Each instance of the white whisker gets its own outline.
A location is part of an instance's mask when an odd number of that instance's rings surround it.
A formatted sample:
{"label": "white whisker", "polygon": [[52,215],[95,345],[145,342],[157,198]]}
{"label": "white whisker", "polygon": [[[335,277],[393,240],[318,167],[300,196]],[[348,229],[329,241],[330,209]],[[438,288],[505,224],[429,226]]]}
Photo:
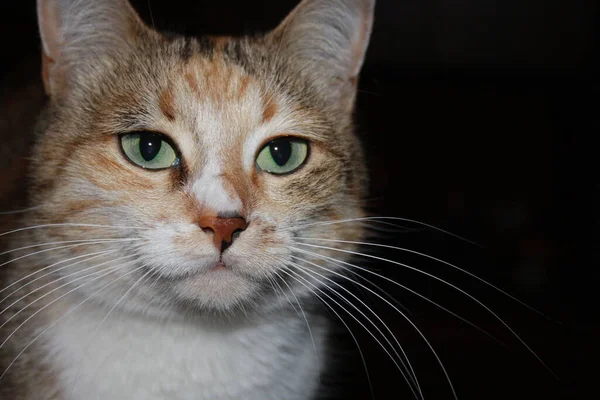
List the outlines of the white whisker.
{"label": "white whisker", "polygon": [[[387,348],[362,322],[347,309],[317,286],[305,278],[296,273],[295,271],[282,269],[285,272],[294,274],[299,279],[301,279],[313,287],[322,294],[339,307],[358,323],[378,344],[392,361],[398,369],[406,381],[415,398],[419,398],[413,386],[410,379],[408,378],[404,369],[400,366],[396,360],[390,353]],[[336,293],[338,292],[330,288],[328,289]],[[370,323],[374,325],[370,319],[367,319]],[[323,301],[321,297],[317,295],[317,297]],[[341,299],[345,299],[342,295]],[[317,294],[311,291],[315,295]],[[402,361],[401,361],[404,367],[405,367]]]}
{"label": "white whisker", "polygon": [[90,244],[99,243],[97,244],[106,243],[142,240],[141,238],[101,238],[97,239],[88,239],[70,240],[64,241],[48,242],[39,244],[35,244],[13,249],[5,251],[0,253],[0,256],[15,252],[37,247],[41,247],[51,245],[63,244],[72,243],[79,243]]}
{"label": "white whisker", "polygon": [[[445,230],[435,226],[419,221],[406,218],[396,217],[385,217],[373,216],[369,217],[363,217],[347,219],[337,220],[322,221],[311,223],[296,225],[287,229],[297,231],[306,227],[316,225],[327,225],[363,221],[394,220],[412,223],[424,226],[430,229],[441,232],[445,234],[456,238],[471,244],[480,247],[484,247],[477,243]],[[401,228],[405,228],[407,227],[399,226]]]}
{"label": "white whisker", "polygon": [[50,294],[61,288],[71,284],[76,281],[83,279],[96,274],[105,274],[97,277],[78,286],[57,298],[38,310],[30,316],[18,327],[0,344],[0,349],[13,334],[26,322],[50,305],[83,286],[92,282],[110,273],[115,270],[125,267],[132,263],[136,262],[138,260],[134,260],[129,262],[121,264],[115,267],[111,267],[91,273],[82,277],[77,278],[50,291],[39,297],[22,308],[5,321],[0,327],[0,329],[2,328],[16,316],[29,307]]}
{"label": "white whisker", "polygon": [[27,286],[40,279],[64,269],[72,267],[81,263],[86,262],[98,257],[117,252],[119,250],[107,250],[99,252],[90,253],[71,258],[54,263],[29,274],[8,285],[0,291],[1,293],[20,282],[41,272],[62,263],[85,257],[89,257],[81,260],[53,270],[36,278],[17,288],[0,300],[0,303],[3,303],[6,299],[10,297],[15,293]]}
{"label": "white whisker", "polygon": [[324,246],[314,245],[296,242],[300,245],[311,247],[319,248],[341,252],[379,260],[401,266],[427,276],[440,282],[448,286],[461,293],[481,306],[493,316],[506,328],[514,335],[514,337],[558,380],[559,379],[556,375],[544,362],[506,322],[486,305],[464,290],[436,276],[403,263],[376,256],[353,251]]}
{"label": "white whisker", "polygon": [[0,233],[0,237],[11,234],[28,230],[44,228],[59,227],[94,227],[112,229],[129,229],[148,230],[153,229],[148,227],[122,226],[108,225],[94,224],[72,223],[55,223],[53,224],[44,224],[20,228],[16,229],[6,232]]}
{"label": "white whisker", "polygon": [[[367,229],[388,233],[398,234],[399,233],[411,233],[420,232],[424,231],[428,229],[427,227],[411,228],[407,227],[397,224],[383,221],[375,220],[359,221],[359,223]],[[389,226],[394,228],[387,228],[384,226]]]}
{"label": "white whisker", "polygon": [[[151,274],[152,273],[156,274],[157,271],[149,270],[141,276],[138,280],[133,283],[130,287],[117,301],[100,322],[96,328],[93,334],[85,347],[87,350],[89,347],[99,332],[102,326],[116,308],[131,291],[145,278],[150,278]],[[79,363],[80,367],[77,372],[73,380],[73,386],[74,386],[78,378],[81,369],[81,365],[84,361],[85,355],[82,355],[81,359]]]}
{"label": "white whisker", "polygon": [[[108,287],[124,277],[141,269],[145,267],[145,264],[122,275],[101,288],[97,291],[92,294],[72,308],[60,317],[47,327],[41,332],[26,346],[21,350],[4,371],[0,377],[1,380],[10,368],[25,351],[46,332],[54,326],[64,318],[71,314],[73,312],[93,297]],[[103,277],[104,276],[99,276],[101,277],[94,278],[94,280]],[[81,285],[74,289],[75,290],[84,285]],[[70,293],[69,292],[64,295],[60,297],[63,297]],[[93,280],[85,283],[86,284],[92,282]],[[28,318],[28,319],[32,318],[35,314]],[[44,309],[40,309],[38,312],[42,311]],[[44,307],[48,307],[51,303]],[[109,271],[108,274],[113,271]],[[59,300],[59,298],[53,301]],[[26,320],[23,324],[28,321]],[[8,340],[8,338],[4,341]],[[1,348],[4,343],[0,347]]]}
{"label": "white whisker", "polygon": [[[389,282],[422,299],[460,320],[504,346],[507,346],[493,335],[473,323],[425,296],[420,293],[385,276],[360,266],[347,262],[339,260],[312,252],[296,248],[294,248],[295,250],[314,257],[340,265],[341,264],[358,269],[359,270],[373,275],[379,278]],[[339,275],[346,279],[350,279],[345,276],[334,271],[330,271],[334,274]],[[376,297],[380,297],[381,296],[375,292]],[[386,299],[381,299],[386,302]],[[371,291],[368,287],[367,290]]]}
{"label": "white whisker", "polygon": [[285,270],[280,271],[285,273],[293,279],[303,286],[308,290],[324,304],[329,310],[333,312],[344,326],[352,338],[357,347],[360,356],[364,367],[365,372],[371,393],[372,400],[375,398],[374,394],[371,379],[363,352],[358,341],[350,328],[347,324],[335,310],[335,309],[310,288],[305,284]]}
{"label": "white whisker", "polygon": [[297,237],[294,239],[307,240],[315,240],[329,242],[352,244],[388,248],[409,253],[418,255],[446,265],[459,271],[481,282],[522,305],[532,311],[548,319],[549,317],[515,297],[504,291],[498,287],[487,281],[468,271],[446,261],[424,253],[413,250],[400,247],[375,243],[331,239],[307,237]]}
{"label": "white whisker", "polygon": [[[363,301],[343,286],[329,278],[315,271],[312,271],[297,264],[298,263],[289,263],[308,274],[316,275],[325,280],[332,283],[347,293],[355,299],[373,315],[382,325],[392,337],[398,347],[403,355],[404,359],[399,354],[394,346],[388,338],[371,319],[367,316],[355,305],[336,291],[332,291],[345,301],[371,324],[384,339],[393,351],[402,364],[403,368],[408,372],[410,377],[418,392],[423,398],[423,394],[419,383],[416,374],[404,349],[386,323]],[[329,272],[333,272],[328,269],[311,262],[298,257],[292,256],[294,258],[325,270]],[[400,311],[394,307],[404,318],[408,319],[408,317]],[[371,292],[377,295],[378,294],[367,288]],[[366,288],[366,286],[358,284],[364,288]],[[382,299],[387,302],[384,298],[378,295]],[[403,363],[405,358],[406,360],[406,364]],[[327,288],[331,290],[331,287],[327,286]],[[352,282],[356,282],[348,278]],[[387,303],[393,307],[389,302]]]}
{"label": "white whisker", "polygon": [[[291,289],[287,283],[275,269],[273,272],[275,276],[274,278],[269,278],[269,281],[271,281],[273,286],[274,285],[276,285],[279,291],[285,297],[287,301],[298,316],[302,316],[299,309],[298,310],[292,301],[291,301],[289,297],[280,284],[279,285],[278,279],[285,283],[288,288],[289,292],[293,294],[292,290]],[[296,301],[299,305],[297,297],[296,296]],[[273,289],[276,290],[274,286],[273,287]]]}
{"label": "white whisker", "polygon": [[89,243],[80,243],[69,245],[55,247],[41,250],[21,256],[12,259],[1,264],[0,263],[0,267],[4,266],[22,259],[26,258],[43,253],[63,249],[68,249],[83,246],[90,245],[103,244],[101,243],[91,242]]}
{"label": "white whisker", "polygon": [[[412,315],[412,313],[406,306],[401,303],[390,294],[378,285],[373,282],[360,274],[345,266],[346,265],[355,266],[351,264],[340,260],[320,258],[343,269],[347,273],[351,274],[358,279],[359,279],[370,285],[379,291],[381,294],[386,296],[388,300],[395,304],[404,311],[408,315]],[[305,254],[309,254],[317,256],[317,253],[313,253],[305,251]],[[376,273],[372,272],[375,276],[384,278]],[[354,266],[360,270],[364,268],[362,267]],[[395,282],[390,279],[390,281]],[[366,293],[363,291],[364,295]]]}
{"label": "white whisker", "polygon": [[42,207],[40,206],[34,206],[36,207],[32,207],[23,209],[7,211],[0,212],[0,215],[8,215],[24,213],[36,210]]}
{"label": "white whisker", "polygon": [[[127,258],[133,257],[136,255],[128,255],[104,262],[67,275],[63,277],[58,278],[35,289],[27,293],[0,311],[0,315],[7,311],[13,306],[32,294],[37,292],[45,287],[52,285],[57,282],[68,278],[72,276],[107,264]],[[85,278],[91,275],[98,273],[103,271],[96,272],[80,277],[66,283],[48,292],[42,296],[38,298],[33,302],[28,304],[27,306],[20,310],[14,315],[2,324],[0,327],[1,328],[9,321],[15,316],[28,307],[38,301],[56,291],[77,281]]]}
{"label": "white whisker", "polygon": [[[300,302],[297,297],[291,289],[286,281],[275,271],[275,276],[277,277],[287,286],[295,300],[300,310],[301,315],[305,322],[310,336],[313,348],[315,362],[315,366],[317,371],[317,375],[320,382],[321,371],[320,373],[320,368],[317,362],[317,353],[316,346],[312,330],[309,323],[305,313]],[[282,292],[286,298],[290,303],[293,308],[293,305],[283,290]]]}

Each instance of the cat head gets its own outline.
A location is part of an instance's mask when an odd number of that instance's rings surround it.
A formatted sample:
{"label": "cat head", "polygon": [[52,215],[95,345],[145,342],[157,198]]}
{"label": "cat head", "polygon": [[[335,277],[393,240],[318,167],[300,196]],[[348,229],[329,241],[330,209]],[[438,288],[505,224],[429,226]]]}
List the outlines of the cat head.
{"label": "cat head", "polygon": [[[32,219],[41,224],[68,224],[34,231],[38,241],[103,240],[70,247],[60,257],[83,257],[77,268],[98,266],[95,280],[77,290],[88,295],[109,284],[111,288],[94,295],[94,301],[114,302],[114,291],[134,288],[128,306],[145,309],[180,308],[221,312],[280,304],[291,289],[296,296],[310,295],[310,284],[316,284],[337,267],[322,256],[345,260],[344,253],[297,245],[300,236],[357,240],[364,234],[359,224],[327,223],[363,216],[362,201],[366,188],[366,175],[361,148],[352,128],[352,115],[358,75],[363,61],[372,24],[374,0],[303,0],[274,31],[255,37],[188,37],[162,34],[146,27],[126,0],[38,0],[38,13],[43,49],[43,82],[50,100],[40,124],[40,135],[34,154],[31,196],[38,209]],[[307,262],[326,266],[325,271]]]}

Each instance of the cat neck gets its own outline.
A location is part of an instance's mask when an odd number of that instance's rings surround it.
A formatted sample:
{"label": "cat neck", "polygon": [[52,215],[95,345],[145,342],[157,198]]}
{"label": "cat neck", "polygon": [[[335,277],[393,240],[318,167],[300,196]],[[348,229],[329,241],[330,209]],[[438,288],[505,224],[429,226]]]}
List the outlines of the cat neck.
{"label": "cat neck", "polygon": [[[107,311],[93,305],[87,305],[76,318],[69,319],[58,325],[43,343],[57,370],[62,393],[70,392],[64,398],[161,399],[193,399],[274,398],[272,388],[279,386],[277,398],[306,398],[307,391],[315,391],[315,376],[323,365],[322,358],[326,326],[318,316],[306,312],[306,318],[294,313],[281,313],[278,318],[270,318],[259,323],[241,325],[234,330],[219,324],[201,324],[199,319],[167,322],[118,312],[104,319]],[[307,334],[309,323],[312,335]],[[295,385],[295,381],[307,383]]]}

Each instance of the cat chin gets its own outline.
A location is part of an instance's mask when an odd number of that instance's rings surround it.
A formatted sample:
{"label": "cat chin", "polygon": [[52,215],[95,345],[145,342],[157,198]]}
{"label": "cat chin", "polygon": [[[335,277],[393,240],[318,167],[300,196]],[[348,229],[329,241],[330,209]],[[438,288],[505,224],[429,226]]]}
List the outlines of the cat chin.
{"label": "cat chin", "polygon": [[257,282],[251,280],[246,277],[227,268],[214,268],[209,271],[181,278],[174,282],[170,283],[170,291],[175,294],[177,301],[184,304],[188,304],[197,309],[215,312],[226,312],[241,308],[247,305],[254,303],[261,290],[262,285]]}

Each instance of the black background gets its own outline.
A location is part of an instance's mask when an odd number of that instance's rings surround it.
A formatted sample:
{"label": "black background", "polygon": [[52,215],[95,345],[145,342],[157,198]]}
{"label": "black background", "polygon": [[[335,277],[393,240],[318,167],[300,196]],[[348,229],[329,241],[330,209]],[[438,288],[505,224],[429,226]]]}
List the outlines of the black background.
{"label": "black background", "polygon": [[[477,242],[480,247],[416,224],[402,223],[409,229],[381,234],[377,241],[416,250],[447,260],[497,285],[547,315],[547,319],[452,268],[405,253],[370,249],[372,254],[405,263],[452,282],[497,311],[561,379],[557,381],[501,324],[476,304],[443,284],[395,265],[365,260],[365,264],[465,317],[505,342],[505,348],[471,327],[385,281],[373,280],[411,310],[411,317],[438,352],[461,399],[538,399],[579,398],[576,388],[591,382],[597,367],[584,368],[585,361],[598,360],[595,339],[600,334],[594,296],[600,266],[594,233],[598,234],[598,184],[593,137],[598,133],[598,97],[593,84],[598,65],[594,49],[598,36],[595,2],[582,0],[378,0],[374,32],[360,82],[357,121],[367,151],[372,181],[368,208],[373,215],[402,217],[429,223]],[[39,77],[39,48],[34,1],[4,2],[0,5],[0,44],[1,122],[7,127],[16,126],[15,117],[26,125],[43,99]],[[272,28],[296,5],[294,0],[263,1],[139,0],[132,2],[146,21],[157,28],[192,34],[238,34],[259,32]],[[407,322],[371,295],[366,296],[405,346],[423,386],[426,399],[452,399],[451,392],[431,352]],[[357,325],[353,327],[364,353],[376,398],[396,398],[411,395],[399,372],[369,336]],[[4,154],[24,154],[3,167],[1,206],[9,209],[14,202],[7,195],[22,188],[21,172],[6,175],[26,162],[27,140],[10,149],[21,130],[12,134],[0,148]],[[361,359],[353,357],[338,374],[348,379],[341,386],[352,391],[345,398],[369,398]],[[337,339],[352,352],[353,344],[346,335]],[[26,107],[22,105],[25,92],[31,100]]]}

